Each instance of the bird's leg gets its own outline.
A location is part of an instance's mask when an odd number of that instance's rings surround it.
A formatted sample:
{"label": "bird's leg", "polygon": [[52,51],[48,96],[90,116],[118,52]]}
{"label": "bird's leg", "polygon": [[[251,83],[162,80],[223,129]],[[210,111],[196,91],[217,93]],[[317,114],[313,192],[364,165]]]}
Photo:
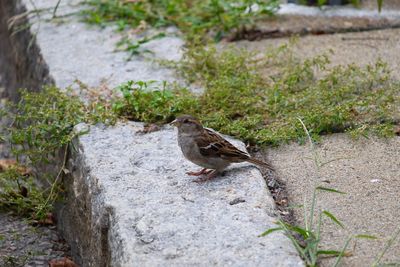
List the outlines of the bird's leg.
{"label": "bird's leg", "polygon": [[197,172],[192,172],[192,171],[190,172],[186,172],[186,174],[193,176],[199,176],[203,174],[207,174],[213,170],[208,170],[205,168],[203,168],[203,169]]}
{"label": "bird's leg", "polygon": [[217,176],[219,172],[216,170],[210,170],[207,172],[207,176],[194,180],[193,182],[199,183],[208,181],[209,180],[213,179]]}

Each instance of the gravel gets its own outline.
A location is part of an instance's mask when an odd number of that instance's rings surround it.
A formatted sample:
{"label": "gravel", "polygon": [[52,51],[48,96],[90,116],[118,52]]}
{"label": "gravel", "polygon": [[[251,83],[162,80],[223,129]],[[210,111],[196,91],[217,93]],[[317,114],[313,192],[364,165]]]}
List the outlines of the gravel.
{"label": "gravel", "polygon": [[69,248],[68,246],[58,233],[55,226],[31,226],[25,219],[6,213],[0,213],[0,266],[8,267],[25,266],[25,267],[48,266],[48,261],[55,259],[60,259],[69,256]]}

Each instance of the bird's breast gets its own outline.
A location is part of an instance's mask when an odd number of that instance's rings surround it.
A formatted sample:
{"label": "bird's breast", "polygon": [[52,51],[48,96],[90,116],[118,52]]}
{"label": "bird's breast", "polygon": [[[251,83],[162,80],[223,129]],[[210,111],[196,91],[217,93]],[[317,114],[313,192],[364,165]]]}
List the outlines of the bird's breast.
{"label": "bird's breast", "polygon": [[193,137],[182,134],[183,135],[180,135],[178,139],[178,143],[181,149],[184,156],[188,159],[196,163],[195,161],[198,161],[199,158],[202,157],[202,156],[197,145],[194,141],[194,139]]}

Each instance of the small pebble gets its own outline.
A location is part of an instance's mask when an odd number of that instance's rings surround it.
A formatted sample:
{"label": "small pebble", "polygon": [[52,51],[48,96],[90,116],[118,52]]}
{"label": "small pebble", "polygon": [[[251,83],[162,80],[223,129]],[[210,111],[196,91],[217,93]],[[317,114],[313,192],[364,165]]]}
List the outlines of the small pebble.
{"label": "small pebble", "polygon": [[236,198],[228,203],[231,205],[235,205],[241,203],[246,202],[243,198],[239,197],[237,198]]}

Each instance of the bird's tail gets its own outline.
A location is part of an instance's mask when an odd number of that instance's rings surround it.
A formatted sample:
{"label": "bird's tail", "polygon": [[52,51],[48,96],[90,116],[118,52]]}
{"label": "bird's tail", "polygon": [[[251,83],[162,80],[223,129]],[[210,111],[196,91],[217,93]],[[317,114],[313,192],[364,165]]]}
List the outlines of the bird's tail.
{"label": "bird's tail", "polygon": [[255,164],[259,166],[267,168],[273,171],[275,171],[271,164],[267,163],[257,159],[253,158],[250,158],[246,160],[249,162]]}

